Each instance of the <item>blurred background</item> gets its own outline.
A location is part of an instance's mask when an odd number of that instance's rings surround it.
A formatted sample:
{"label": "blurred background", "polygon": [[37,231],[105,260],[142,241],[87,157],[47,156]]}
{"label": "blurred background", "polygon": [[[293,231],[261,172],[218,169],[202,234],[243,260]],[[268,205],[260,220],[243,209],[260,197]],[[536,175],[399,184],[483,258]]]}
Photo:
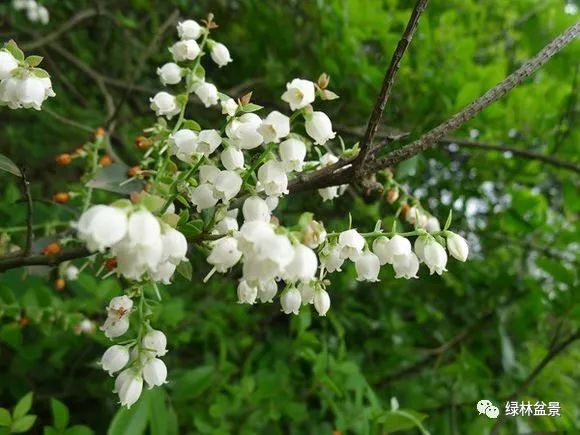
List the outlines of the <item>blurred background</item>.
{"label": "blurred background", "polygon": [[[510,417],[497,424],[498,433],[576,433],[580,428],[578,393],[580,355],[579,254],[579,158],[578,100],[580,45],[576,40],[518,88],[461,128],[444,144],[398,165],[394,176],[443,222],[453,209],[453,228],[469,239],[472,253],[467,263],[451,262],[444,276],[422,274],[420,280],[395,280],[385,267],[379,283],[357,283],[353,267],[332,276],[332,308],[325,319],[306,306],[292,318],[280,313],[278,304],[238,305],[233,277],[215,276],[207,285],[200,282],[210,269],[202,255],[194,256],[192,282],[180,277],[164,293],[154,324],[169,336],[169,385],[146,394],[130,411],[120,409],[112,392],[113,382],[96,364],[109,341],[93,328],[103,322],[107,300],[123,291],[116,278],[96,279],[90,271],[57,289],[57,271],[35,268],[12,270],[0,275],[0,406],[11,409],[25,393],[33,392],[34,433],[174,434],[178,433],[359,434],[394,432],[449,434],[487,434],[497,422],[477,413],[476,402],[488,398],[503,412],[506,402],[560,402],[560,417]],[[219,26],[213,37],[228,46],[235,62],[221,70],[207,62],[207,75],[223,90],[235,97],[253,91],[253,100],[270,108],[283,107],[280,97],[287,82],[296,76],[313,80],[326,71],[340,100],[321,103],[347,144],[355,143],[362,135],[388,62],[415,2],[398,0],[310,0],[306,1],[220,0],[42,0],[51,17],[47,25],[30,21],[7,0],[0,4],[0,42],[14,38],[26,53],[44,56],[43,66],[50,72],[57,97],[49,100],[41,112],[0,110],[0,151],[28,170],[37,224],[37,241],[74,216],[70,207],[52,203],[51,196],[78,183],[82,167],[57,167],[53,157],[83,144],[97,126],[111,129],[115,158],[135,165],[140,153],[133,139],[155,120],[147,100],[161,88],[154,70],[171,58],[166,47],[176,39],[175,24],[179,18],[201,19],[212,11]],[[404,60],[379,134],[402,138],[395,148],[437,125],[512,72],[580,17],[577,0],[453,0],[429,4]],[[341,198],[330,204],[307,192],[282,201],[277,214],[285,224],[295,222],[303,210],[311,211],[332,229],[342,229],[350,211],[355,228],[372,228],[378,218],[389,228],[395,211],[382,196],[354,186]],[[26,211],[16,180],[3,172],[0,176],[0,246],[22,242]],[[512,147],[548,155],[572,167],[484,148],[468,146],[473,142]],[[190,116],[208,126],[220,115],[193,105]]]}

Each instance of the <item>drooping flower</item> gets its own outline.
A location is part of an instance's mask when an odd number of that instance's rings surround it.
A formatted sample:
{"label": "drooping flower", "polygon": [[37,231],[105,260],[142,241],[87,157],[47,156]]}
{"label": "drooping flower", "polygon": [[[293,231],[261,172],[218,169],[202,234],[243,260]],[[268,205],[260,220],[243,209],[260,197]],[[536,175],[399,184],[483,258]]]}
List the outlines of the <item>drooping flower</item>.
{"label": "drooping flower", "polygon": [[191,19],[189,19],[182,22],[178,22],[177,29],[179,37],[184,40],[189,39],[198,39],[202,33],[202,29],[200,25],[195,21]]}
{"label": "drooping flower", "polygon": [[288,178],[283,165],[281,162],[274,160],[269,160],[258,169],[258,180],[260,185],[268,196],[279,196],[288,193]]}
{"label": "drooping flower", "polygon": [[364,247],[365,243],[364,239],[355,229],[351,229],[341,233],[338,240],[338,244],[341,248],[341,257],[344,259],[348,258],[353,261],[357,259],[360,255]]}
{"label": "drooping flower", "polygon": [[210,55],[212,59],[220,68],[233,61],[232,60],[230,53],[228,49],[223,43],[216,42],[211,45],[210,51]]}
{"label": "drooping flower", "polygon": [[341,271],[341,267],[344,262],[344,259],[341,254],[342,252],[342,246],[338,245],[326,245],[320,253],[320,257],[321,263],[328,272],[332,273],[336,271]]}
{"label": "drooping flower", "polygon": [[325,316],[329,309],[331,304],[330,298],[328,293],[325,289],[321,289],[316,291],[314,295],[313,302],[314,300],[314,306],[316,310],[320,316]]}
{"label": "drooping flower", "polygon": [[278,289],[278,285],[274,279],[267,280],[258,282],[258,297],[262,303],[272,303]]}
{"label": "drooping flower", "polygon": [[185,162],[190,162],[195,152],[197,152],[198,144],[198,137],[197,133],[189,129],[181,129],[170,135],[168,140],[170,148],[170,153],[174,155],[179,159]]}
{"label": "drooping flower", "polygon": [[218,104],[218,91],[215,85],[207,82],[202,82],[194,86],[193,90],[196,95],[204,105],[208,109],[210,106]]}
{"label": "drooping flower", "polygon": [[155,111],[157,116],[166,116],[169,120],[174,116],[179,113],[180,109],[178,105],[176,97],[166,92],[162,91],[162,92],[157,93],[154,97],[150,99],[151,105],[151,109]]}
{"label": "drooping flower", "polygon": [[157,69],[157,73],[163,85],[172,85],[177,84],[181,81],[182,77],[182,71],[180,66],[172,62],[170,62],[165,64],[161,67]]}
{"label": "drooping flower", "polygon": [[305,128],[308,135],[314,140],[316,144],[323,145],[329,140],[334,138],[336,134],[332,129],[332,124],[328,116],[324,112],[316,111],[305,116]]}
{"label": "drooping flower", "polygon": [[383,260],[387,263],[392,264],[395,260],[397,256],[406,256],[412,253],[412,249],[411,244],[409,240],[404,237],[397,234],[392,237],[387,243],[384,250],[383,256]]}
{"label": "drooping flower", "polygon": [[375,254],[379,258],[381,266],[388,263],[390,258],[391,258],[391,254],[389,250],[389,239],[384,236],[379,236],[373,241],[372,249]]}
{"label": "drooping flower", "polygon": [[238,296],[238,303],[243,304],[254,304],[256,300],[258,293],[258,288],[249,284],[247,280],[240,280],[237,290]]}
{"label": "drooping flower", "polygon": [[207,130],[203,130],[199,133],[198,138],[198,151],[208,157],[217,149],[222,142],[222,139],[218,131],[213,129],[209,129]]}
{"label": "drooping flower", "polygon": [[175,62],[191,61],[196,59],[200,53],[200,48],[196,41],[192,39],[188,39],[177,42],[169,48]]}
{"label": "drooping flower", "polygon": [[375,254],[368,250],[366,250],[360,254],[355,261],[355,267],[357,274],[357,281],[367,281],[374,282],[378,281],[378,274],[380,270],[380,263],[379,259]]}
{"label": "drooping flower", "polygon": [[167,373],[167,368],[164,362],[157,358],[150,358],[143,366],[143,378],[148,385],[149,390],[155,386],[160,386],[166,383]]}
{"label": "drooping flower", "polygon": [[215,206],[218,200],[214,195],[214,189],[212,185],[208,183],[203,183],[198,186],[190,191],[189,198],[192,204],[196,206],[198,212]]}
{"label": "drooping flower", "polygon": [[0,49],[0,81],[11,77],[11,73],[18,67],[18,62],[10,52],[4,49]]}
{"label": "drooping flower", "polygon": [[121,208],[103,205],[95,205],[82,214],[77,224],[78,237],[86,243],[89,250],[104,252],[105,249],[111,247],[123,239],[127,233],[128,229],[128,220],[126,211]]}
{"label": "drooping flower", "polygon": [[242,254],[238,247],[238,241],[233,237],[223,237],[215,242],[213,246],[210,254],[207,258],[207,262],[215,267],[218,272],[225,273],[230,268],[237,264],[241,258]]}
{"label": "drooping flower", "polygon": [[447,254],[443,246],[438,243],[435,239],[431,237],[431,238],[426,241],[424,248],[424,261],[430,271],[430,274],[436,273],[440,275],[446,270]]}
{"label": "drooping flower", "polygon": [[253,149],[259,146],[263,143],[263,136],[258,131],[262,121],[259,116],[253,113],[246,113],[233,120],[227,125],[225,130],[226,134],[230,139],[232,145],[239,149]]}
{"label": "drooping flower", "polygon": [[294,171],[301,172],[305,157],[307,152],[305,143],[300,140],[293,138],[289,138],[280,143],[279,153],[286,172]]}
{"label": "drooping flower", "polygon": [[131,368],[125,370],[119,374],[115,382],[115,387],[114,392],[118,393],[121,405],[130,408],[139,398],[142,392],[143,384],[143,379],[140,373],[136,370]]}
{"label": "drooping flower", "polygon": [[163,262],[167,261],[173,264],[177,265],[181,262],[187,260],[186,253],[187,255],[188,245],[185,236],[179,231],[173,228],[167,228],[161,235],[163,250],[161,261]]}
{"label": "drooping flower", "polygon": [[258,220],[260,221],[269,222],[271,215],[270,210],[266,201],[256,196],[252,196],[245,200],[242,209],[243,216],[245,221],[254,221]]}
{"label": "drooping flower", "polygon": [[455,258],[460,261],[465,262],[468,256],[469,252],[469,247],[466,240],[461,236],[455,233],[451,232],[447,232],[447,248],[450,254]]}
{"label": "drooping flower", "polygon": [[268,143],[272,142],[277,143],[283,138],[287,136],[290,132],[290,119],[285,115],[277,111],[272,111],[263,121],[257,131],[263,136],[264,143]]}
{"label": "drooping flower", "polygon": [[301,79],[295,79],[285,85],[287,89],[283,94],[281,98],[290,105],[290,109],[293,111],[303,108],[315,100],[315,90],[314,83],[310,81]]}
{"label": "drooping flower", "polygon": [[304,281],[308,282],[314,278],[318,267],[318,260],[314,251],[306,246],[301,244],[294,246],[294,255],[291,263],[286,268],[284,274],[284,280],[289,282]]}
{"label": "drooping flower", "polygon": [[417,273],[419,269],[419,259],[415,253],[411,253],[407,255],[399,255],[394,258],[392,265],[395,272],[395,278],[407,278],[405,279],[418,278]]}
{"label": "drooping flower", "polygon": [[161,357],[167,355],[167,339],[165,334],[161,331],[152,329],[146,333],[142,340],[142,346],[150,357]]}
{"label": "drooping flower", "polygon": [[239,192],[241,188],[242,184],[242,179],[237,172],[233,171],[224,170],[219,173],[216,177],[214,183],[214,196],[226,202],[230,200],[236,196]]}
{"label": "drooping flower", "polygon": [[285,314],[293,314],[298,315],[302,303],[301,296],[300,292],[294,287],[287,288],[289,289],[284,290],[280,298],[282,310]]}
{"label": "drooping flower", "polygon": [[244,155],[242,151],[232,146],[228,146],[220,153],[220,160],[222,164],[227,170],[234,171],[241,169],[243,169],[245,161],[244,160]]}
{"label": "drooping flower", "polygon": [[238,106],[237,102],[232,98],[228,98],[227,100],[221,102],[222,111],[221,113],[225,115],[231,116],[235,116]]}
{"label": "drooping flower", "polygon": [[108,372],[112,376],[116,372],[124,368],[127,364],[129,362],[130,356],[127,346],[113,345],[106,350],[103,355],[101,359],[101,365],[103,369]]}

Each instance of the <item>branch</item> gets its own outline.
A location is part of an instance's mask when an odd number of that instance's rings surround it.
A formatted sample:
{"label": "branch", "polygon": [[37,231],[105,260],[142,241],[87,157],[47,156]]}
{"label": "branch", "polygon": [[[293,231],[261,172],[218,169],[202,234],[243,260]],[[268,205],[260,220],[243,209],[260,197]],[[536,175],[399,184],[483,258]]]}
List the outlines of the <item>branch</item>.
{"label": "branch", "polygon": [[580,173],[580,165],[571,162],[563,161],[549,155],[517,148],[508,145],[500,144],[498,145],[485,143],[468,139],[456,138],[444,138],[439,141],[439,143],[450,145],[455,144],[461,147],[479,149],[488,151],[505,152],[510,152],[518,156],[528,159],[537,160],[556,167],[573,171],[573,172]]}
{"label": "branch", "polygon": [[43,265],[48,266],[55,266],[65,261],[86,257],[92,255],[93,253],[89,251],[84,247],[80,247],[76,248],[71,248],[54,255],[37,254],[17,257],[10,257],[0,258],[0,272],[6,271],[6,270],[23,266]]}
{"label": "branch", "polygon": [[27,256],[30,252],[32,244],[32,238],[33,232],[32,228],[33,210],[32,200],[30,192],[29,183],[24,168],[21,168],[21,180],[23,191],[24,197],[26,201],[27,207],[26,230],[26,235],[25,246],[22,252],[22,256]]}
{"label": "branch", "polygon": [[575,38],[580,30],[580,22],[569,28],[546,46],[534,57],[528,61],[504,80],[445,122],[430,131],[412,143],[394,151],[375,162],[371,169],[375,171],[394,165],[411,157],[433,146],[449,133],[455,130],[516,87],[539,68],[549,61],[552,57]]}
{"label": "branch", "polygon": [[418,0],[412,12],[406,27],[401,38],[398,43],[384,77],[381,89],[378,95],[363,138],[359,155],[357,161],[357,165],[362,168],[365,162],[373,150],[373,141],[378,129],[381,118],[393,87],[396,75],[399,69],[401,60],[411,42],[413,36],[418,25],[419,18],[427,5],[428,0]]}

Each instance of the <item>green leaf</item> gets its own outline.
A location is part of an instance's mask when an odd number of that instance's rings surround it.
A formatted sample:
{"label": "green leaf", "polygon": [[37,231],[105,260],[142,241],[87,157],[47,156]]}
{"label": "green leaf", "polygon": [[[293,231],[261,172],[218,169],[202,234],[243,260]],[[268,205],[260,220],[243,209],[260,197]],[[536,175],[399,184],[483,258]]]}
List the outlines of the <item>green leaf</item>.
{"label": "green leaf", "polygon": [[6,43],[4,48],[12,54],[17,60],[21,62],[24,61],[24,57],[25,57],[23,52],[18,46],[14,40],[11,40],[7,43]]}
{"label": "green leaf", "polygon": [[185,237],[194,237],[200,235],[203,231],[204,226],[204,222],[200,219],[195,220],[190,222],[186,224],[179,227],[179,230],[183,233]]}
{"label": "green leaf", "polygon": [[36,420],[37,416],[35,415],[27,415],[15,421],[14,422],[10,429],[12,433],[20,433],[28,431],[34,424]]}
{"label": "green leaf", "polygon": [[253,103],[249,103],[242,106],[242,111],[246,113],[249,113],[257,111],[262,109],[264,107]]}
{"label": "green leaf", "polygon": [[45,70],[41,68],[34,68],[32,71],[35,77],[42,78],[48,78],[50,77],[49,73]]}
{"label": "green leaf", "polygon": [[15,421],[26,415],[30,409],[32,404],[33,397],[33,393],[29,391],[29,393],[22,397],[16,405],[13,412],[13,417]]}
{"label": "green leaf", "polygon": [[429,433],[423,426],[421,423],[427,416],[411,410],[392,410],[384,413],[377,418],[377,423],[382,424],[383,431],[387,433],[410,429],[417,426],[421,433],[425,435]]}
{"label": "green leaf", "polygon": [[0,426],[10,426],[12,422],[12,419],[10,413],[7,409],[3,408],[0,408]]}
{"label": "green leaf", "polygon": [[67,429],[64,433],[66,435],[92,435],[93,431],[88,427],[83,425],[76,425]]}
{"label": "green leaf", "polygon": [[94,177],[86,183],[86,186],[111,192],[122,194],[129,194],[129,193],[142,190],[144,185],[143,181],[135,179],[127,182],[128,178],[127,172],[130,168],[122,163],[114,163],[108,166],[98,169]]}
{"label": "green leaf", "polygon": [[176,267],[176,272],[183,276],[186,280],[191,281],[192,279],[192,265],[190,261],[183,261]]}
{"label": "green leaf", "polygon": [[27,57],[26,56],[25,63],[32,67],[36,67],[37,66],[43,61],[43,57],[42,56],[32,55]]}
{"label": "green leaf", "polygon": [[183,123],[183,128],[192,130],[197,132],[201,131],[201,127],[196,121],[187,119]]}
{"label": "green leaf", "polygon": [[62,431],[67,427],[69,420],[69,412],[67,407],[61,402],[55,399],[51,399],[51,407],[54,425],[55,428]]}
{"label": "green leaf", "polygon": [[10,173],[15,176],[22,177],[22,174],[20,170],[13,161],[4,155],[0,153],[0,170],[3,171]]}

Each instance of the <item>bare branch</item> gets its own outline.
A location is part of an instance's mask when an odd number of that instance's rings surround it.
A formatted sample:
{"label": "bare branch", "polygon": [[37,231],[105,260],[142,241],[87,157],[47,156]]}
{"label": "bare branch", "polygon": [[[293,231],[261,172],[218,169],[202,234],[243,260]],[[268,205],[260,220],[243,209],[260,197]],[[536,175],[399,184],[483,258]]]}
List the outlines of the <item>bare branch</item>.
{"label": "bare branch", "polygon": [[26,176],[25,168],[20,168],[21,174],[22,174],[21,179],[22,186],[24,197],[26,201],[27,207],[26,230],[26,234],[25,245],[21,255],[26,257],[30,252],[32,244],[32,240],[33,232],[32,228],[33,210],[32,200],[29,186],[29,182]]}
{"label": "bare branch", "polygon": [[546,154],[541,153],[518,148],[502,144],[490,144],[473,140],[460,138],[443,138],[438,142],[444,144],[451,145],[455,144],[461,147],[468,148],[481,149],[486,151],[505,152],[509,152],[515,155],[528,159],[537,160],[550,165],[575,172],[580,174],[580,165],[574,163],[561,160]]}
{"label": "bare branch", "polygon": [[65,261],[89,256],[93,254],[84,247],[78,247],[64,250],[57,254],[51,255],[38,254],[15,257],[8,257],[0,258],[0,272],[10,269],[25,266],[41,265],[50,266],[55,266]]}
{"label": "bare branch", "polygon": [[373,145],[373,141],[376,134],[386,105],[390,96],[396,75],[399,69],[401,60],[411,42],[413,36],[418,25],[419,19],[422,13],[427,6],[428,0],[418,0],[412,12],[406,27],[401,38],[398,43],[384,77],[381,89],[378,95],[363,138],[359,155],[357,161],[357,165],[362,168],[366,160],[372,153]]}

